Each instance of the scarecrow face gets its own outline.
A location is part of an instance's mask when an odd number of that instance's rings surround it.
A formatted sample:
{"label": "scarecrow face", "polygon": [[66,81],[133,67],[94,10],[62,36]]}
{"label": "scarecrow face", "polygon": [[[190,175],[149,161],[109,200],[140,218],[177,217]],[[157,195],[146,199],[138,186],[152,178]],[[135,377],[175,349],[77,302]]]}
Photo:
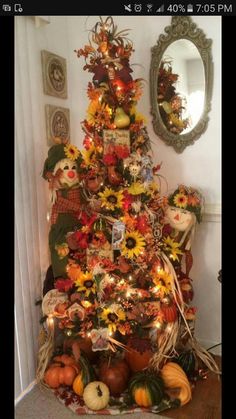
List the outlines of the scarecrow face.
{"label": "scarecrow face", "polygon": [[76,168],[76,164],[75,162],[71,160],[66,158],[59,161],[55,166],[53,174],[57,174],[56,173],[58,169],[62,169],[63,171],[62,175],[60,177],[60,183],[62,186],[66,185],[70,187],[76,185],[79,181],[79,180]]}
{"label": "scarecrow face", "polygon": [[166,213],[166,220],[171,226],[173,228],[178,231],[184,231],[194,223],[194,214],[190,211],[179,208],[177,208],[173,206],[168,206]]}

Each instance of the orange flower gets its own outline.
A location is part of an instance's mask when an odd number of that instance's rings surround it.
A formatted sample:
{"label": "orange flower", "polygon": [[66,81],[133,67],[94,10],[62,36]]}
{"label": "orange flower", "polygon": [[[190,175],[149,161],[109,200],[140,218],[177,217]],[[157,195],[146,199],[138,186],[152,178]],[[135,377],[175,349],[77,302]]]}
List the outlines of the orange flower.
{"label": "orange flower", "polygon": [[188,198],[188,205],[193,206],[198,206],[200,203],[199,199],[194,195],[189,195]]}

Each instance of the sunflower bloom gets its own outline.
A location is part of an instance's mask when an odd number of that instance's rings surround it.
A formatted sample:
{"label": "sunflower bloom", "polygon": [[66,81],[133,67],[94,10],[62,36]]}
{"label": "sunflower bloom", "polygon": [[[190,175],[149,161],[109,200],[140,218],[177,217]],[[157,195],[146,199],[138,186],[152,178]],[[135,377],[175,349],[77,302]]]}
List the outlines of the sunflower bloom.
{"label": "sunflower bloom", "polygon": [[69,144],[64,147],[64,151],[66,155],[66,157],[73,161],[77,159],[80,153],[80,152],[76,146]]}
{"label": "sunflower bloom", "polygon": [[143,251],[146,244],[146,243],[142,235],[136,230],[135,230],[131,232],[126,232],[125,237],[122,248],[122,255],[123,255],[131,259],[135,256],[136,256],[140,255]]}
{"label": "sunflower bloom", "polygon": [[170,257],[174,262],[175,260],[179,261],[179,259],[178,255],[183,255],[183,253],[179,247],[181,245],[177,242],[176,242],[168,236],[168,237],[164,239],[164,249],[170,252]]}
{"label": "sunflower bloom", "polygon": [[95,294],[96,292],[96,285],[93,279],[93,275],[91,272],[85,271],[87,272],[81,272],[81,273],[78,278],[75,282],[75,284],[77,287],[77,291],[80,292],[85,292],[85,296],[88,297],[91,293]]}
{"label": "sunflower bloom", "polygon": [[101,199],[101,206],[106,208],[106,209],[114,211],[117,208],[122,208],[123,192],[121,191],[117,191],[117,192],[110,188],[108,188],[106,187],[104,191],[99,193],[99,195]]}
{"label": "sunflower bloom", "polygon": [[114,307],[112,307],[112,306],[108,308],[104,308],[100,316],[102,320],[106,323],[110,332],[111,333],[115,332],[120,321],[125,321],[126,317],[125,313],[118,305]]}
{"label": "sunflower bloom", "polygon": [[162,269],[158,270],[158,271],[153,279],[153,281],[156,286],[154,289],[157,292],[161,299],[163,298],[171,292],[172,286],[172,276],[168,273]]}
{"label": "sunflower bloom", "polygon": [[180,208],[186,208],[186,207],[188,203],[188,198],[185,194],[181,193],[179,193],[175,195],[174,200],[173,200],[175,205]]}

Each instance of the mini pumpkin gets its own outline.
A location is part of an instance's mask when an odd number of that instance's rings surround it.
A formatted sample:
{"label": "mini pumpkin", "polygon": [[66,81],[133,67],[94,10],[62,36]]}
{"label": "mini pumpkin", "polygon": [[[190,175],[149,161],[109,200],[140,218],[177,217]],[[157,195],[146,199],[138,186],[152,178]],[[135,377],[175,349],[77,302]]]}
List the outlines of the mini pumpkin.
{"label": "mini pumpkin", "polygon": [[171,303],[169,304],[161,304],[161,310],[164,316],[166,322],[170,323],[174,322],[177,318],[177,309],[175,304]]}
{"label": "mini pumpkin", "polygon": [[84,402],[89,409],[97,411],[103,409],[108,405],[110,394],[108,386],[104,383],[100,381],[93,381],[86,386],[84,390],[83,396]]}
{"label": "mini pumpkin", "polygon": [[134,375],[129,383],[128,390],[136,404],[141,407],[149,407],[154,405],[158,405],[161,401],[164,395],[164,384],[162,379],[160,376],[144,371],[146,372],[139,372]]}
{"label": "mini pumpkin", "polygon": [[79,372],[79,367],[75,364],[75,360],[71,357],[65,354],[54,357],[54,361],[56,361],[49,366],[44,375],[44,381],[49,387],[53,388],[57,388],[61,385],[66,385],[71,386],[76,376]]}

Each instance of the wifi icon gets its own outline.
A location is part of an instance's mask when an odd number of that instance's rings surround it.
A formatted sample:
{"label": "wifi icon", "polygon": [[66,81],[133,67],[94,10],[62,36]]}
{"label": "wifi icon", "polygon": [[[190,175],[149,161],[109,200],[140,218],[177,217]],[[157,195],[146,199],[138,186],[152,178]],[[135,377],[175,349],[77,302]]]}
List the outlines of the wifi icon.
{"label": "wifi icon", "polygon": [[153,4],[147,4],[147,10],[149,14],[152,10]]}

